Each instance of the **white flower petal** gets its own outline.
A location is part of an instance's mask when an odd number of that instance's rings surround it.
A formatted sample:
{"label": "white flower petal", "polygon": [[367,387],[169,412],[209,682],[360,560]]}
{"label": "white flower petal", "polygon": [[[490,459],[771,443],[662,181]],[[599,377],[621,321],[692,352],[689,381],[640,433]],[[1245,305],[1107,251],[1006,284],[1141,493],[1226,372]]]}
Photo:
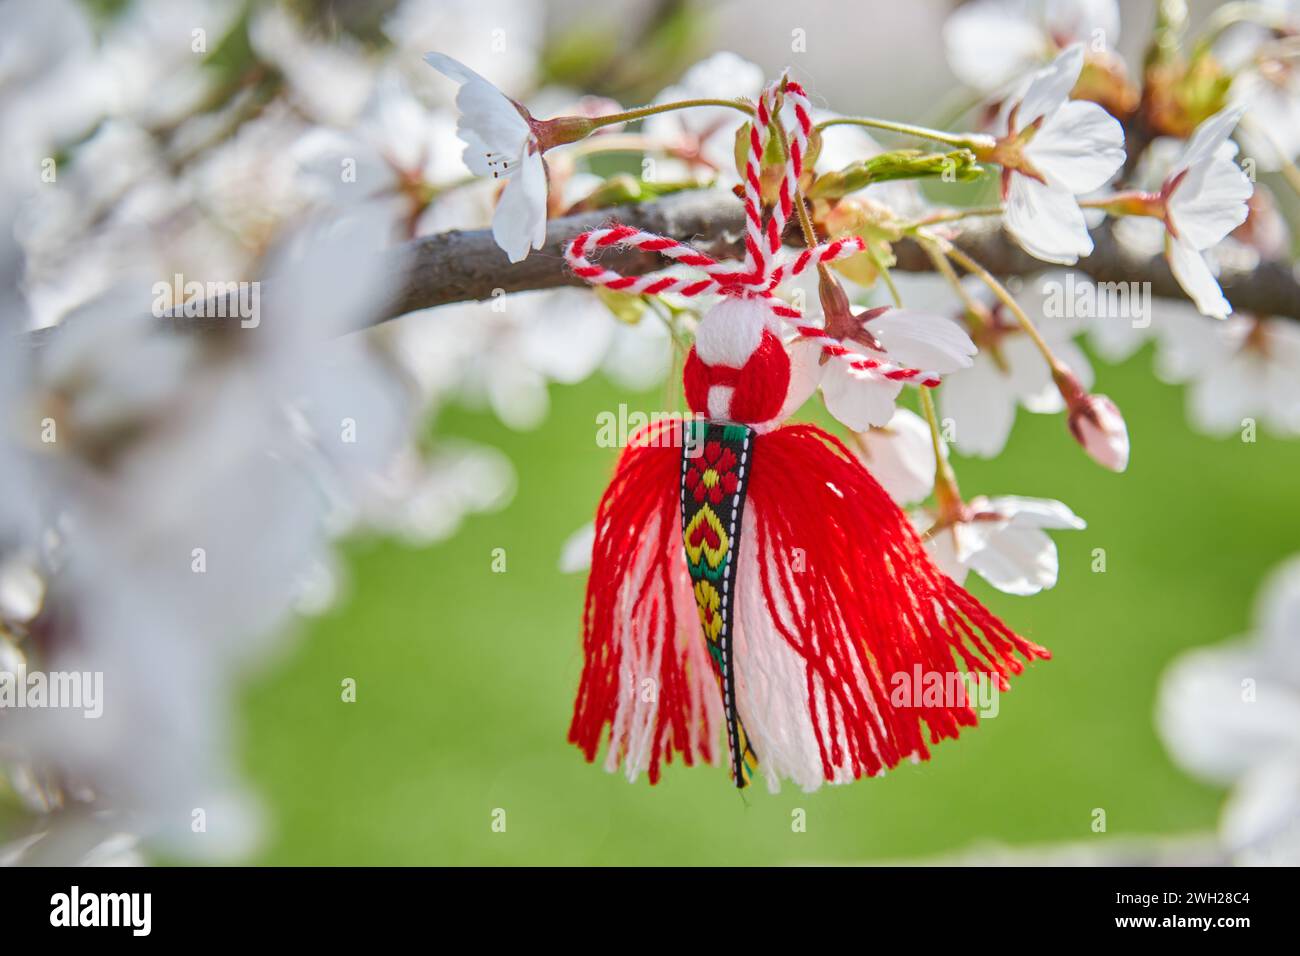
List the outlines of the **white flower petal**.
{"label": "white flower petal", "polygon": [[[735,110],[724,107],[702,107],[653,115],[645,120],[644,131],[649,138],[670,142],[697,138],[701,157],[719,168],[721,181],[732,182],[738,177],[734,167],[734,134],[743,121],[743,116]],[[756,98],[764,85],[764,74],[761,68],[731,52],[722,51],[708,57],[689,68],[678,83],[664,89],[655,98],[656,104],[699,98],[721,99]],[[659,173],[663,178],[684,177],[687,172],[685,165],[666,160],[659,160]]]}
{"label": "white flower petal", "polygon": [[440,53],[427,53],[425,61],[450,78],[462,84],[456,99],[460,115],[456,132],[465,143],[464,162],[476,175],[487,176],[500,174],[501,168],[489,165],[489,153],[493,158],[513,163],[520,160],[531,137],[531,130],[515,104],[491,83],[475,72],[452,58]]}
{"label": "white flower petal", "polygon": [[1202,315],[1193,304],[1182,300],[1154,299],[1152,327],[1157,332],[1157,350],[1154,368],[1157,378],[1168,384],[1181,384],[1197,379],[1225,356],[1235,353],[1250,330],[1251,320],[1233,316],[1225,320],[1218,320]]}
{"label": "white flower petal", "polygon": [[1097,104],[1085,101],[1069,101],[1048,119],[1026,147],[1025,154],[1031,164],[1053,182],[1058,183],[1077,195],[1097,190],[1111,179],[1122,166],[1125,160],[1123,129],[1118,121]]}
{"label": "white flower petal", "polygon": [[928,425],[921,417],[906,409],[897,409],[888,425],[861,433],[858,453],[867,469],[898,504],[904,505],[919,501],[928,496],[933,488],[936,464],[933,445]]}
{"label": "white flower petal", "polygon": [[953,422],[953,443],[961,454],[990,458],[1001,452],[1010,434],[1015,415],[1016,402],[1001,373],[987,356],[979,355],[971,368],[948,376],[939,390],[939,403],[942,417]]}
{"label": "white flower petal", "polygon": [[1232,311],[1231,305],[1223,295],[1218,282],[1201,253],[1188,243],[1170,237],[1166,245],[1166,256],[1173,274],[1202,314],[1221,319],[1226,318]]}
{"label": "white flower petal", "polygon": [[[1230,95],[1232,104],[1246,107],[1251,117],[1251,127],[1238,130],[1236,134],[1247,154],[1257,161],[1259,170],[1276,172],[1284,163],[1300,154],[1300,88],[1293,69],[1288,70],[1290,82],[1276,83],[1276,75],[1264,76],[1259,69],[1248,67],[1235,77]],[[1258,130],[1262,135],[1254,135],[1251,130]]]}
{"label": "white flower petal", "polygon": [[1300,866],[1300,763],[1292,754],[1249,770],[1225,804],[1220,823],[1220,839],[1232,855],[1235,864],[1245,866]]}
{"label": "white flower petal", "polygon": [[959,585],[963,585],[970,569],[957,557],[957,545],[952,528],[942,530],[926,540],[926,546],[937,567],[946,575]]}
{"label": "white flower petal", "polygon": [[562,573],[576,573],[589,569],[591,565],[592,552],[595,540],[595,528],[593,522],[588,522],[572,534],[563,544],[559,561],[559,568]]}
{"label": "white flower petal", "polygon": [[673,342],[664,323],[648,313],[642,320],[630,326],[617,321],[614,338],[609,351],[602,365],[603,372],[617,385],[629,391],[645,391],[663,382],[671,370],[673,357]]}
{"label": "white flower petal", "polygon": [[1300,557],[1293,557],[1272,573],[1256,601],[1255,613],[1261,652],[1272,664],[1271,670],[1300,690]]}
{"label": "white flower petal", "polygon": [[1077,81],[1084,63],[1084,47],[1076,42],[1060,53],[1053,62],[1035,74],[1020,101],[1016,119],[1018,127],[1023,128],[1043,116],[1051,116],[1067,102],[1070,93]]}
{"label": "white flower petal", "polygon": [[522,261],[528,254],[529,248],[540,249],[545,243],[546,233],[547,177],[540,154],[531,154],[524,158],[517,173],[509,178],[499,200],[493,219],[492,230],[495,241],[507,254],[512,263]]}
{"label": "white flower petal", "polygon": [[886,360],[942,374],[970,367],[976,348],[966,331],[950,318],[911,309],[893,309],[868,323],[867,327],[886,349]]}
{"label": "white flower petal", "polygon": [[1239,644],[1196,650],[1180,656],[1161,678],[1155,724],[1173,759],[1187,771],[1209,782],[1230,783],[1250,769],[1300,747],[1300,698],[1283,685],[1270,681],[1267,664],[1248,646]]}
{"label": "white flower petal", "polygon": [[1188,394],[1189,416],[1199,431],[1215,436],[1224,436],[1240,431],[1246,418],[1254,418],[1258,409],[1257,400],[1260,369],[1255,362],[1239,357],[1212,365],[1190,388]]}
{"label": "white flower petal", "polygon": [[983,506],[1006,517],[1009,522],[1040,528],[1079,530],[1086,528],[1086,523],[1067,506],[1058,500],[1008,495],[982,499]]}
{"label": "white flower petal", "polygon": [[1034,527],[1009,526],[990,535],[987,546],[969,556],[968,564],[990,584],[1005,593],[1024,596],[1034,594],[1055,585],[1058,574],[1058,558],[1056,545],[1046,533]]}
{"label": "white flower petal", "polygon": [[948,62],[954,74],[965,84],[983,92],[991,92],[1021,74],[1039,61],[1044,48],[1044,37],[1042,31],[1013,8],[997,0],[978,0],[955,9],[943,25],[943,38]]}
{"label": "white flower petal", "polygon": [[1013,173],[1005,209],[1005,226],[1014,239],[1030,254],[1045,261],[1069,265],[1076,263],[1079,257],[1089,255],[1094,247],[1084,217],[1073,194],[1067,188],[1045,184],[1019,173]]}
{"label": "white flower petal", "polygon": [[514,105],[495,88],[484,84],[468,84],[460,88],[456,101],[460,116],[457,127],[457,133],[469,148],[464,156],[467,165],[475,168],[469,150],[481,150],[483,155],[496,154],[512,162],[520,158],[531,135],[530,129]]}
{"label": "white flower petal", "polygon": [[492,410],[504,424],[513,429],[523,431],[534,429],[544,421],[549,409],[549,399],[545,378],[539,373],[523,364],[498,370],[487,378],[484,384]]}
{"label": "white flower petal", "polygon": [[870,373],[851,369],[841,357],[829,361],[824,370],[821,384],[827,408],[834,417],[852,430],[861,432],[874,425],[883,425],[889,422],[894,412],[894,402],[902,387],[901,383],[889,381]]}
{"label": "white flower petal", "polygon": [[585,379],[594,372],[608,351],[614,335],[615,321],[593,293],[583,289],[561,289],[517,295],[505,305],[524,313],[517,317],[521,346],[530,365],[551,380],[566,384],[575,384]]}
{"label": "white flower petal", "polygon": [[1107,362],[1114,364],[1120,364],[1135,354],[1152,335],[1152,326],[1139,324],[1137,320],[1116,316],[1098,314],[1093,320],[1088,331],[1088,340],[1093,350]]}
{"label": "white flower petal", "polygon": [[1027,410],[1040,414],[1051,414],[1061,411],[1064,406],[1059,390],[1052,379],[1051,371],[1042,355],[1029,337],[1022,333],[1013,333],[1002,340],[1000,350],[1008,370],[1002,373],[1004,385]]}
{"label": "white flower petal", "polygon": [[1239,123],[1244,112],[1244,107],[1237,106],[1226,108],[1203,121],[1196,129],[1187,142],[1180,157],[1174,163],[1174,170],[1190,169],[1211,160]]}
{"label": "white flower petal", "polygon": [[822,346],[813,341],[801,338],[793,342],[788,348],[791,365],[791,376],[786,400],[777,419],[783,421],[795,413],[813,395],[822,379],[824,368],[820,363]]}
{"label": "white flower petal", "polygon": [[1080,41],[1091,41],[1097,33],[1107,48],[1114,49],[1119,37],[1121,22],[1120,6],[1118,0],[1047,0],[1045,11],[1045,24],[1051,37]]}
{"label": "white flower petal", "polygon": [[469,67],[454,58],[438,52],[429,52],[424,55],[424,60],[431,66],[449,78],[461,84],[476,82],[491,86],[490,82]]}
{"label": "white flower petal", "polygon": [[1169,215],[1182,241],[1197,249],[1206,249],[1216,244],[1247,219],[1249,211],[1248,202],[1255,189],[1242,169],[1230,158],[1215,155],[1201,168],[1204,174],[1194,179],[1191,172],[1174,190],[1168,201]]}

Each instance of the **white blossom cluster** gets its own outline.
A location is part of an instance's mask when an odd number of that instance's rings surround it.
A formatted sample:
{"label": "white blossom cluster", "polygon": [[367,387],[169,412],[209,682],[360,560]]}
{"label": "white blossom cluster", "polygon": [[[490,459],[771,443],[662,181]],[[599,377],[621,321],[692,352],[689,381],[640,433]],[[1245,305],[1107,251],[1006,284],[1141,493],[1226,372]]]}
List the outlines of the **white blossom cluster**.
{"label": "white blossom cluster", "polygon": [[[465,516],[503,503],[514,476],[502,452],[444,436],[429,423],[455,402],[488,409],[511,429],[536,428],[547,415],[548,388],[601,374],[639,391],[663,382],[694,319],[685,301],[617,302],[589,290],[538,291],[420,311],[374,327],[393,292],[392,254],[405,242],[453,229],[488,229],[512,263],[540,253],[548,221],[608,187],[591,157],[625,151],[653,159],[656,182],[732,188],[741,112],[720,106],[653,114],[633,133],[611,128],[554,154],[529,113],[601,116],[623,107],[540,82],[546,26],[541,5],[520,0],[399,0],[379,22],[380,43],[323,33],[277,1],[242,6],[217,0],[135,0],[106,20],[74,0],[0,0],[0,575],[0,668],[102,673],[115,704],[94,721],[56,710],[0,714],[0,760],[12,791],[43,821],[0,860],[136,861],[138,836],[176,855],[241,859],[257,844],[258,809],[234,768],[231,699],[247,671],[276,652],[295,618],[328,608],[339,588],[334,542],[363,527],[423,545],[451,536]],[[896,404],[902,385],[823,360],[818,344],[791,341],[794,407],[817,395],[880,482],[913,516],[941,568],[961,582],[972,570],[1004,593],[1031,595],[1056,584],[1059,560],[1050,532],[1085,527],[1064,502],[1007,494],[929,505],[948,452],[987,458],[1002,454],[1019,414],[1067,414],[1077,441],[1103,467],[1122,472],[1130,456],[1127,429],[1113,402],[1090,391],[1097,376],[1082,344],[1113,363],[1154,342],[1156,376],[1186,387],[1190,423],[1209,435],[1231,434],[1248,418],[1283,436],[1300,436],[1300,322],[1234,312],[1216,277],[1222,265],[1289,258],[1291,237],[1268,191],[1242,169],[1292,170],[1300,148],[1300,59],[1277,31],[1246,23],[1222,30],[1212,47],[1232,76],[1226,103],[1176,136],[1155,137],[1135,152],[1112,102],[1136,68],[1117,53],[1121,15],[1116,0],[979,0],[961,5],[943,29],[950,70],[982,103],[971,143],[998,180],[997,214],[1008,236],[1044,267],[1013,290],[1040,342],[977,277],[893,273],[886,287],[869,261],[840,269],[842,283],[860,304],[902,304],[865,324],[853,353],[940,373],[938,442],[925,419]],[[1293,739],[1244,745],[1205,733],[1183,701],[1224,690],[1198,672],[1195,659],[1176,670],[1161,721],[1177,758],[1210,778],[1239,782],[1235,806],[1254,806],[1250,781],[1269,777],[1296,791]],[[1106,217],[1127,248],[1165,258],[1188,301],[1152,300],[1139,322],[1074,303],[1109,294],[1070,268],[1094,251],[1093,232]],[[959,229],[913,180],[870,184],[818,216],[868,240],[934,216],[938,242]],[[159,293],[193,278],[257,288],[257,313],[215,335],[178,335],[154,314]],[[768,78],[757,64],[721,51],[690,67],[652,101],[755,99]],[[1280,687],[1295,634],[1288,575],[1263,610],[1262,637],[1239,655],[1266,657]],[[863,127],[831,124],[819,137],[816,173],[826,174],[886,151]],[[1229,841],[1243,853],[1295,853],[1294,820],[1280,844],[1244,811],[1224,816]],[[829,330],[813,269],[778,291]],[[590,555],[589,528],[565,547],[564,567],[579,570]],[[249,56],[234,88],[219,62]],[[1300,4],[1267,4],[1300,27]]]}
{"label": "white blossom cluster", "polygon": [[[249,671],[281,650],[297,619],[329,608],[343,586],[332,543],[363,527],[421,546],[450,536],[466,514],[503,505],[513,490],[513,470],[504,452],[429,430],[440,408],[453,402],[487,406],[513,428],[534,428],[546,414],[548,382],[574,383],[601,369],[627,387],[644,388],[663,380],[670,358],[665,326],[620,324],[594,297],[567,290],[430,310],[367,330],[392,293],[392,252],[405,241],[442,230],[489,225],[495,196],[463,163],[451,95],[417,55],[438,42],[451,45],[520,92],[534,84],[542,25],[534,4],[504,0],[397,3],[382,22],[383,44],[367,45],[315,31],[278,2],[255,4],[246,30],[254,60],[232,92],[214,61],[239,24],[240,5],[213,0],[137,0],[103,21],[77,0],[2,0],[0,43],[0,396],[0,672],[101,673],[108,705],[96,720],[65,709],[0,711],[0,787],[34,814],[29,835],[0,850],[0,862],[138,862],[140,838],[169,857],[245,859],[263,831],[256,798],[242,784],[231,738],[236,691]],[[155,316],[160,290],[190,282],[256,285],[258,313],[211,336],[173,331]],[[509,23],[510,57],[495,55],[490,39],[499,24]]]}

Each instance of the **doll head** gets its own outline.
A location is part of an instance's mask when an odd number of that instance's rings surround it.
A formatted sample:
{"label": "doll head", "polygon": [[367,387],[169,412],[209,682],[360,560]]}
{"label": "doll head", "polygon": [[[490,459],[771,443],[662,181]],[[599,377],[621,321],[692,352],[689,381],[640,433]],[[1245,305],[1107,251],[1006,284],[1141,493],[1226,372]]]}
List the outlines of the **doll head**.
{"label": "doll head", "polygon": [[684,384],[687,401],[692,411],[708,418],[752,425],[768,422],[778,417],[785,403],[790,384],[791,366],[786,350],[777,333],[777,322],[766,302],[749,297],[725,297],[708,311],[701,321],[684,369]]}

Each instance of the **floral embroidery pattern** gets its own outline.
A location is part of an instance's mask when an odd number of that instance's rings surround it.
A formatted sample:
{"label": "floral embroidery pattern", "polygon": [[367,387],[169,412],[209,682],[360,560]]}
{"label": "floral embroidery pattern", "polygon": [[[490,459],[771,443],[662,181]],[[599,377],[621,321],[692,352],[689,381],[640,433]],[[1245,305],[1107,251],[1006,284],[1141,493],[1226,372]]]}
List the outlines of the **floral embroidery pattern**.
{"label": "floral embroidery pattern", "polygon": [[701,580],[695,583],[694,591],[699,614],[700,620],[710,644],[711,651],[716,644],[723,621],[721,613],[721,600],[716,588],[706,580]]}
{"label": "floral embroidery pattern", "polygon": [[708,502],[716,506],[721,504],[725,497],[735,494],[739,486],[739,480],[735,472],[738,460],[732,450],[715,441],[707,441],[704,446],[701,458],[692,462],[684,478],[686,488],[698,503]]}
{"label": "floral embroidery pattern", "polygon": [[692,422],[685,425],[681,478],[681,502],[684,550],[701,627],[722,695],[727,719],[728,741],[735,778],[739,786],[747,786],[757,766],[757,759],[737,710],[731,626],[737,562],[736,555],[747,483],[750,444],[753,433],[748,427],[715,422]]}

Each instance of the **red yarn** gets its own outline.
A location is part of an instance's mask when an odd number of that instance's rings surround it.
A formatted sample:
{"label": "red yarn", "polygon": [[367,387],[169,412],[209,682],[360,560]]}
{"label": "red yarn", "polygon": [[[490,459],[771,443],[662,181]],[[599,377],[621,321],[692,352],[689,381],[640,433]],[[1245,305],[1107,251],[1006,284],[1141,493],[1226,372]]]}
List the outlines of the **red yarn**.
{"label": "red yarn", "polygon": [[[912,675],[915,667],[946,680],[963,672],[986,675],[1006,690],[1008,676],[1024,669],[1020,659],[1050,658],[1049,651],[1019,636],[937,568],[905,515],[842,442],[812,425],[795,424],[755,437],[748,506],[755,515],[755,535],[739,543],[745,554],[754,555],[767,611],[786,643],[806,662],[808,703],[826,780],[833,780],[835,766],[850,766],[855,777],[874,774],[912,755],[928,760],[930,745],[978,723],[969,701],[946,700],[932,705],[895,706],[890,697],[894,674]],[[647,611],[652,625],[633,634],[638,646],[662,650],[656,679],[659,694],[646,770],[654,783],[675,751],[690,765],[698,755],[711,762],[717,753],[714,726],[693,694],[689,642],[703,642],[697,622],[675,612],[675,598],[690,603],[690,581],[681,571],[679,422],[667,422],[645,428],[624,453],[599,507],[584,617],[584,667],[569,734],[590,761],[596,758],[606,726],[613,726],[621,694],[633,694],[617,642],[617,630]]]}
{"label": "red yarn", "polygon": [[728,412],[723,417],[730,421],[746,424],[759,424],[776,418],[783,406],[788,390],[791,372],[789,355],[777,336],[765,329],[755,351],[740,369],[718,365],[710,366],[702,361],[693,346],[688,354],[683,373],[685,394],[690,409],[697,414],[709,417],[708,392],[712,386],[728,386],[734,389]]}
{"label": "red yarn", "polygon": [[[670,761],[676,751],[689,767],[698,755],[708,762],[716,760],[715,724],[707,721],[708,708],[721,712],[711,672],[689,673],[691,641],[702,664],[703,638],[694,614],[680,621],[674,606],[674,590],[689,603],[691,585],[685,572],[679,512],[679,484],[681,473],[680,420],[652,424],[635,435],[621,457],[614,476],[599,505],[583,622],[584,667],[568,736],[594,762],[606,727],[615,721],[620,696],[640,692],[639,682],[650,677],[655,683],[658,703],[647,770],[652,784],[659,779],[661,761]],[[651,623],[634,636],[639,645],[660,653],[658,673],[626,674],[616,632],[645,612]],[[692,677],[708,689],[711,697],[690,693]]]}
{"label": "red yarn", "polygon": [[[741,545],[759,549],[759,569],[764,599],[785,640],[806,661],[809,674],[809,703],[827,780],[840,759],[840,731],[845,731],[855,776],[874,774],[913,754],[928,760],[929,752],[922,725],[928,727],[928,743],[959,735],[958,726],[974,726],[978,719],[968,701],[945,700],[941,706],[893,706],[890,681],[898,674],[911,675],[916,664],[928,675],[958,676],[955,654],[966,671],[990,676],[1005,691],[1008,676],[1024,669],[1015,652],[1028,660],[1051,657],[1047,650],[1015,634],[964,589],[938,570],[908,519],[860,462],[839,440],[810,424],[795,424],[757,437],[749,496],[756,519],[757,540]],[[813,699],[813,673],[822,677],[823,699]],[[860,666],[867,672],[865,683],[844,679]],[[802,562],[793,570],[796,548]]]}
{"label": "red yarn", "polygon": [[695,414],[708,416],[707,399],[709,388],[716,384],[728,384],[719,379],[724,372],[736,373],[736,370],[719,366],[709,366],[698,357],[696,348],[692,346],[689,351],[683,369],[683,384],[685,396],[688,406]]}

